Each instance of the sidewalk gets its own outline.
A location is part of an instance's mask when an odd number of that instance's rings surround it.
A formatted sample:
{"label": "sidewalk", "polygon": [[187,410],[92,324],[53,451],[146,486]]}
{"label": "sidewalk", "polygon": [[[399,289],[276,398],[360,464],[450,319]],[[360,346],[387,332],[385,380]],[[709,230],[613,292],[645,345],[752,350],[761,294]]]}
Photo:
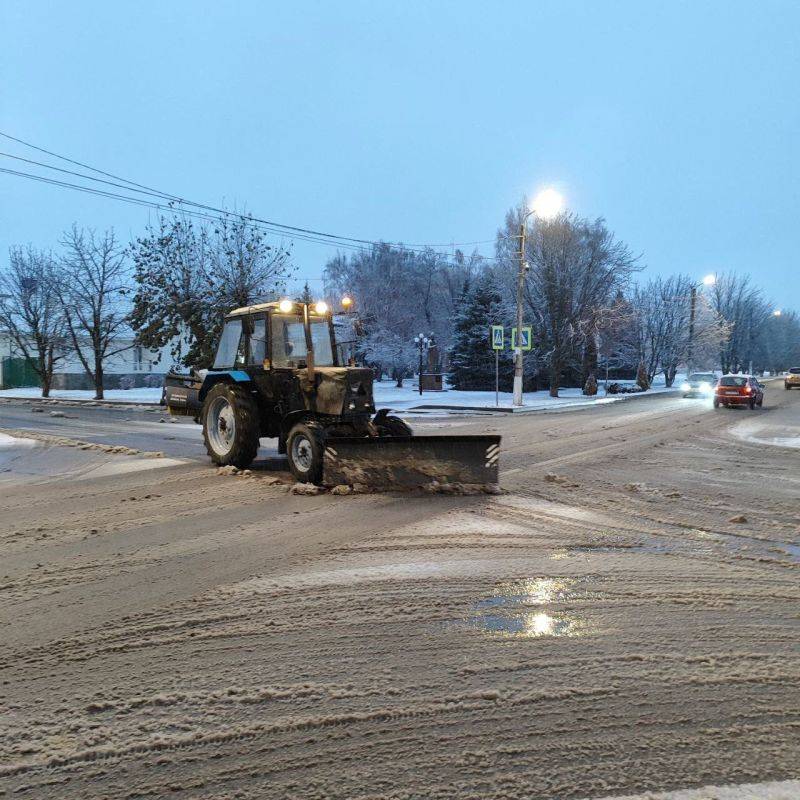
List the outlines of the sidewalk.
{"label": "sidewalk", "polygon": [[[376,408],[387,408],[396,412],[424,412],[527,413],[537,411],[553,411],[576,407],[589,407],[661,393],[678,393],[679,388],[668,389],[658,384],[646,393],[610,395],[605,397],[601,386],[596,397],[586,397],[579,388],[560,389],[559,398],[551,398],[547,390],[524,393],[522,407],[514,407],[512,393],[500,392],[497,405],[494,391],[458,391],[450,389],[439,392],[427,391],[421,395],[411,381],[407,380],[402,388],[396,387],[394,381],[374,382],[374,396]],[[105,391],[104,400],[95,400],[93,390],[52,390],[50,398],[43,399],[39,387],[0,390],[0,399],[20,399],[43,402],[75,402],[83,404],[121,404],[158,405],[162,394],[162,388],[113,389]],[[676,386],[680,387],[680,380],[676,380]]]}

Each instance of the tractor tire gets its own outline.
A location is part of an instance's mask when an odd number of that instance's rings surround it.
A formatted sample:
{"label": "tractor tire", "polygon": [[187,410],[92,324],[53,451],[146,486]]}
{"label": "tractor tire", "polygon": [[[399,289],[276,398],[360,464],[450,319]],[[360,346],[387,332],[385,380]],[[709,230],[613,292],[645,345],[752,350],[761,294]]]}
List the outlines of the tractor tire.
{"label": "tractor tire", "polygon": [[378,432],[380,437],[408,437],[413,436],[412,430],[401,418],[391,415],[386,415],[377,425]]}
{"label": "tractor tire", "polygon": [[298,482],[305,483],[320,484],[322,480],[323,464],[325,445],[325,434],[322,426],[315,422],[309,421],[296,424],[289,432],[286,444],[286,450],[290,471]]}
{"label": "tractor tire", "polygon": [[217,383],[208,393],[205,399],[202,412],[204,442],[208,453],[213,463],[219,466],[231,465],[241,469],[248,467],[256,457],[259,444],[260,425],[258,410],[254,399],[248,391],[237,385],[229,383]]}

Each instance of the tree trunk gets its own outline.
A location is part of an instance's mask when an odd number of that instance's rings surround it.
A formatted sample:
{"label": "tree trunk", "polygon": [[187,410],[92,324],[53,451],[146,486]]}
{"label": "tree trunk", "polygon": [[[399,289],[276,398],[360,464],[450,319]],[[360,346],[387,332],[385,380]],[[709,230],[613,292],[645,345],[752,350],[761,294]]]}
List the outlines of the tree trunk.
{"label": "tree trunk", "polygon": [[549,393],[550,397],[556,398],[559,396],[560,380],[560,374],[561,372],[560,365],[555,364],[551,366],[550,375],[550,382]]}
{"label": "tree trunk", "polygon": [[94,385],[95,383],[95,399],[100,400],[104,399],[103,379],[104,377],[102,359],[95,361]]}

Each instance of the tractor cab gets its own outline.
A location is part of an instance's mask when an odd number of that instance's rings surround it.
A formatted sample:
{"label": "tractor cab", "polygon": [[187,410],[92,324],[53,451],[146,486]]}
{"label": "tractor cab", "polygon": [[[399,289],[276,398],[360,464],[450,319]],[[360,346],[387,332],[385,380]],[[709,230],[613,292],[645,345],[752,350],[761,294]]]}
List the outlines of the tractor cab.
{"label": "tractor cab", "polygon": [[295,303],[285,300],[278,303],[270,303],[236,309],[227,315],[213,366],[213,370],[240,369],[302,369],[338,366],[331,316],[324,303],[311,304]]}

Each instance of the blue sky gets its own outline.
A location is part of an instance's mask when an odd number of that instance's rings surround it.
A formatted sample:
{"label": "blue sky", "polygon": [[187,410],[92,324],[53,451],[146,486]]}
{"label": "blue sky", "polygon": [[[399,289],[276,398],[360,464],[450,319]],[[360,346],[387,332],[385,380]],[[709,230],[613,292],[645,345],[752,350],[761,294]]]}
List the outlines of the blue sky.
{"label": "blue sky", "polygon": [[[556,185],[577,214],[605,217],[613,230],[642,256],[648,272],[748,271],[779,305],[800,305],[798,206],[800,191],[800,3],[790,0],[747,2],[485,2],[201,2],[24,2],[1,0],[0,16],[0,130],[162,190],[217,205],[225,201],[279,222],[365,238],[440,243],[492,239],[508,207],[543,186]],[[14,242],[52,247],[71,222],[102,228],[113,225],[124,240],[143,230],[149,212],[0,174],[0,255]],[[299,242],[293,247],[300,277],[318,278],[332,248]],[[0,151],[28,155],[24,148],[0,140]]]}

